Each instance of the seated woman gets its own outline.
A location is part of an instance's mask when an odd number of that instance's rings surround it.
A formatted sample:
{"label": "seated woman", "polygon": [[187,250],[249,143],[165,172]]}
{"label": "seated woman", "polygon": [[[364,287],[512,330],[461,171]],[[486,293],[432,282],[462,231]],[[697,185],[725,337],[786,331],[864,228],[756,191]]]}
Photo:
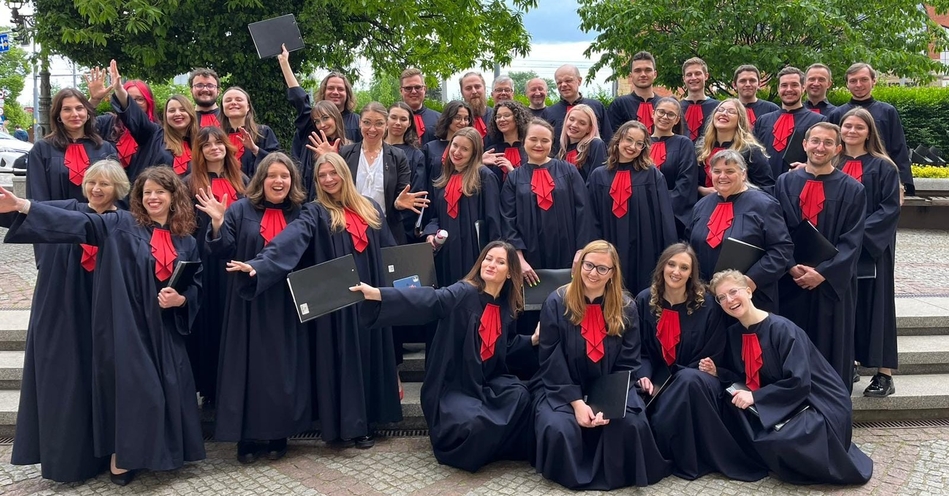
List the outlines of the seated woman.
{"label": "seated woman", "polygon": [[717,376],[724,384],[743,383],[747,389],[739,391],[721,405],[723,419],[738,442],[748,452],[755,453],[777,478],[793,484],[864,484],[871,478],[873,469],[872,460],[852,443],[852,408],[850,395],[836,372],[826,361],[802,329],[783,317],[757,309],[752,301],[752,291],[745,276],[737,271],[729,270],[715,274],[709,288],[725,312],[740,321],[728,328],[726,352],[720,367],[710,359],[700,360],[699,369]]}
{"label": "seated woman", "polygon": [[642,335],[642,367],[637,375],[641,389],[653,398],[648,411],[651,426],[663,456],[673,461],[673,474],[684,479],[693,480],[711,472],[720,472],[732,479],[754,481],[767,476],[767,470],[743,452],[725,427],[717,411],[721,392],[720,383],[716,377],[698,370],[699,360],[705,358],[720,362],[724,352],[725,340],[722,312],[709,298],[699,274],[699,264],[695,252],[686,243],[675,243],[662,252],[654,272],[651,286],[636,297]]}
{"label": "seated woman", "polygon": [[620,371],[631,371],[635,376],[640,366],[640,345],[639,320],[635,302],[623,290],[618,252],[611,244],[598,239],[588,244],[580,251],[578,262],[574,265],[571,283],[553,292],[542,306],[540,324],[540,369],[531,384],[535,408],[534,428],[536,443],[534,466],[545,477],[571,489],[606,490],[633,485],[644,486],[657,482],[669,474],[670,465],[661,454],[647,422],[644,403],[636,393],[628,394],[625,418],[604,419],[602,413],[595,413],[584,400],[592,383],[598,378]]}
{"label": "seated woman", "polygon": [[474,472],[487,463],[502,459],[526,459],[533,445],[531,425],[532,412],[529,392],[523,383],[508,371],[506,360],[537,343],[539,336],[517,336],[513,322],[523,307],[522,280],[516,249],[504,241],[493,241],[483,250],[469,273],[460,281],[444,288],[376,288],[362,283],[351,290],[363,292],[367,300],[363,305],[363,317],[374,327],[425,323],[438,320],[438,328],[431,348],[421,391],[421,402],[435,456],[440,463]]}

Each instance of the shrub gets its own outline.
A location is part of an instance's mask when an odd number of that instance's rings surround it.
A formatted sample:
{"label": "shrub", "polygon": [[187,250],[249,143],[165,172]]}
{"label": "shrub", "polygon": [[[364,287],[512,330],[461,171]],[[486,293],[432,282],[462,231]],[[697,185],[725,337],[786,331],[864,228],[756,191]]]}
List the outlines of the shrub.
{"label": "shrub", "polygon": [[949,167],[927,166],[926,165],[912,164],[912,170],[914,178],[930,178],[949,179]]}
{"label": "shrub", "polygon": [[[903,125],[908,147],[912,149],[921,144],[927,146],[936,146],[945,151],[949,150],[949,88],[933,87],[892,87],[878,86],[873,93],[874,99],[891,104],[898,110]],[[828,100],[835,105],[841,105],[850,100],[850,93],[845,88],[835,88],[828,96]]]}

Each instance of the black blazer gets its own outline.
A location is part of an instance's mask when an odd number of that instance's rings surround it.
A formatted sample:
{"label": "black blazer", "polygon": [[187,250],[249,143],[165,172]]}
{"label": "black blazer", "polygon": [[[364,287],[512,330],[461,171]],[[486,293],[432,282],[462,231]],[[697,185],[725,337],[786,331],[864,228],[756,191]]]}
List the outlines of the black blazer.
{"label": "black blazer", "polygon": [[[404,229],[402,223],[403,210],[396,209],[394,202],[400,192],[411,182],[411,170],[405,155],[401,150],[383,142],[384,190],[386,217],[386,222],[394,238],[398,244],[406,244]],[[361,149],[361,143],[354,143],[342,147],[339,152],[349,167],[354,183],[356,177]],[[408,214],[414,214],[410,210]]]}

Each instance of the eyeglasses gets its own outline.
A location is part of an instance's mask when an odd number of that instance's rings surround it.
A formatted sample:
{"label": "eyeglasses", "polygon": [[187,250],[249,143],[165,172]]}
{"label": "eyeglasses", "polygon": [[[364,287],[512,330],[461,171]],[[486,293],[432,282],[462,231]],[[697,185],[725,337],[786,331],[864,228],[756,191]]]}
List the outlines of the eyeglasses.
{"label": "eyeglasses", "polygon": [[635,148],[644,149],[647,145],[648,144],[644,141],[635,141],[627,138],[623,141],[627,144],[634,146]]}
{"label": "eyeglasses", "polygon": [[838,143],[836,141],[828,139],[829,140],[823,140],[816,138],[811,138],[806,141],[810,146],[815,147],[822,145],[827,148],[832,148],[836,147]]}
{"label": "eyeglasses", "polygon": [[674,112],[671,112],[660,109],[655,111],[656,115],[660,117],[672,119],[673,118],[677,118],[678,114]]}
{"label": "eyeglasses", "polygon": [[582,269],[587,272],[591,272],[595,269],[599,275],[605,275],[609,273],[614,268],[609,266],[601,265],[592,264],[594,263],[585,260],[582,264]]}
{"label": "eyeglasses", "polygon": [[495,88],[493,91],[500,94],[513,94],[513,89],[507,88]]}
{"label": "eyeglasses", "polygon": [[714,113],[718,114],[737,115],[738,115],[738,111],[732,108],[728,108],[720,107],[715,109]]}
{"label": "eyeglasses", "polygon": [[215,84],[209,84],[197,83],[192,85],[192,88],[201,90],[202,89],[206,89],[211,90],[215,89],[219,86]]}
{"label": "eyeglasses", "polygon": [[422,85],[414,85],[412,86],[402,86],[401,89],[406,92],[408,93],[419,92],[425,89],[426,87]]}
{"label": "eyeglasses", "polygon": [[736,298],[741,290],[750,289],[747,287],[737,287],[731,289],[724,294],[720,294],[715,296],[716,301],[721,304],[727,299],[725,297]]}
{"label": "eyeglasses", "polygon": [[469,122],[470,118],[467,116],[457,115],[452,118],[453,123],[454,122]]}

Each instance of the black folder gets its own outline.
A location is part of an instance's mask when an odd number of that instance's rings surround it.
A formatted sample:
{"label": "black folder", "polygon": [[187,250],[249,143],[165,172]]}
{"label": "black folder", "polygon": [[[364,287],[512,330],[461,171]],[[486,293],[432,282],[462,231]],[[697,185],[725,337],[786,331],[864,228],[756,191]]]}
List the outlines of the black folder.
{"label": "black folder", "polygon": [[626,414],[626,408],[631,377],[630,371],[622,371],[599,377],[591,384],[590,389],[585,401],[591,408],[595,414],[602,412],[605,419],[615,419],[624,418]]}
{"label": "black folder", "polygon": [[872,258],[866,251],[862,251],[857,264],[857,279],[875,279],[877,274],[875,261]]}
{"label": "black folder", "polygon": [[[727,387],[725,391],[730,395],[733,396],[740,391],[750,391],[746,384],[736,382]],[[759,417],[760,415],[757,409],[754,405],[750,405],[746,410]]]}
{"label": "black folder", "polygon": [[787,145],[782,158],[786,168],[789,170],[793,168],[792,164],[797,163],[807,163],[807,157],[803,143],[806,130],[799,130],[801,131],[796,131],[789,137]]}
{"label": "black folder", "polygon": [[761,248],[756,246],[728,236],[722,244],[722,248],[713,273],[729,269],[737,270],[744,274],[756,263],[762,258],[766,251]]}
{"label": "black folder", "polygon": [[172,274],[168,282],[167,286],[176,290],[179,294],[183,293],[192,282],[195,275],[201,265],[201,261],[178,261]]}
{"label": "black folder", "polygon": [[651,380],[653,382],[654,390],[654,395],[645,395],[646,407],[648,409],[658,397],[674,379],[674,375],[669,367],[668,367],[663,364],[654,370]]}
{"label": "black folder", "polygon": [[796,263],[814,267],[836,256],[838,252],[837,248],[824,237],[810,221],[803,220],[794,230],[791,234],[792,240],[794,244],[794,258]]}
{"label": "black folder", "polygon": [[525,283],[523,286],[524,294],[525,311],[533,311],[540,310],[544,302],[548,296],[560,287],[570,282],[571,278],[571,269],[536,269],[535,272],[540,280],[538,284],[532,287]]}
{"label": "black folder", "polygon": [[387,286],[394,286],[394,281],[408,277],[418,276],[421,286],[436,286],[437,281],[433,258],[432,246],[427,243],[415,243],[382,248],[381,253],[383,264],[384,277]]}
{"label": "black folder", "polygon": [[293,14],[288,14],[282,16],[247,24],[258,55],[260,59],[276,56],[282,52],[282,45],[286,45],[287,50],[291,52],[304,48],[304,43]]}
{"label": "black folder", "polygon": [[349,254],[341,257],[290,273],[287,278],[288,285],[301,323],[327,314],[365,300],[362,292],[353,292],[348,289],[360,283],[353,255]]}

